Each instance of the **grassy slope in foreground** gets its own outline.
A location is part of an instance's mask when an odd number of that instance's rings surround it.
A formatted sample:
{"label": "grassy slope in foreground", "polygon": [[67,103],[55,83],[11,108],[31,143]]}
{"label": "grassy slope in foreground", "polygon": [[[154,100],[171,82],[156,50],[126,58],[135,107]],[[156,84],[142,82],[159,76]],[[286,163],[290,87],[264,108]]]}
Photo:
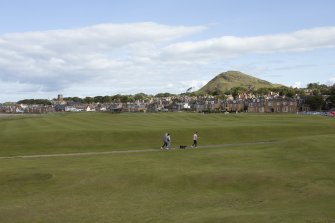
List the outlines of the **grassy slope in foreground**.
{"label": "grassy slope in foreground", "polygon": [[[244,147],[182,150],[136,154],[116,154],[105,156],[75,157],[60,157],[29,159],[6,159],[0,161],[0,222],[40,222],[57,223],[70,222],[74,223],[125,222],[236,222],[242,223],[297,222],[335,222],[335,180],[334,171],[335,165],[334,134],[324,135],[317,135],[295,136],[285,141],[272,145],[256,145]],[[242,124],[238,120],[235,124]]]}
{"label": "grassy slope in foreground", "polygon": [[335,134],[335,120],[325,117],[318,117],[291,115],[249,115],[245,114],[231,115],[216,114],[210,115],[205,115],[194,113],[171,113],[149,114],[121,114],[117,115],[101,113],[65,113],[61,114],[50,114],[41,116],[5,118],[0,119],[0,156],[61,153],[105,151],[160,148],[164,132],[171,132],[174,146],[192,144],[192,134],[196,129],[199,133],[199,141],[200,145],[252,142],[274,140],[278,141],[301,136],[310,136],[328,134]]}

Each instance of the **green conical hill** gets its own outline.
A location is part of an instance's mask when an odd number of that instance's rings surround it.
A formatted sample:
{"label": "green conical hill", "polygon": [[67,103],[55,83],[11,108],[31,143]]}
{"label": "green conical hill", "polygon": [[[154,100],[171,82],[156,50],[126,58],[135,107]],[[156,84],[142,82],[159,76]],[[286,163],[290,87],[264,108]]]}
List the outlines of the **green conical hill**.
{"label": "green conical hill", "polygon": [[238,71],[228,71],[220,74],[215,77],[199,90],[198,93],[203,94],[212,94],[215,92],[225,92],[235,87],[242,87],[248,89],[271,88],[280,86],[282,86],[277,84],[273,84],[267,81],[256,78]]}

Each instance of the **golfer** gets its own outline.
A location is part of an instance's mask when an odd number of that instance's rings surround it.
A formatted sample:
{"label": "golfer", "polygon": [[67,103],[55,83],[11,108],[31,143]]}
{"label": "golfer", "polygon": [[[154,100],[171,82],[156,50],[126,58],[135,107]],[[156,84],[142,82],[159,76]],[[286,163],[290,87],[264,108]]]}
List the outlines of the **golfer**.
{"label": "golfer", "polygon": [[167,145],[166,149],[171,149],[171,137],[169,133],[167,135]]}
{"label": "golfer", "polygon": [[193,143],[192,147],[197,148],[198,135],[197,131],[196,131],[193,136]]}
{"label": "golfer", "polygon": [[168,147],[169,140],[170,138],[169,133],[165,133],[165,135],[163,137],[163,144],[161,148],[161,150],[169,148]]}

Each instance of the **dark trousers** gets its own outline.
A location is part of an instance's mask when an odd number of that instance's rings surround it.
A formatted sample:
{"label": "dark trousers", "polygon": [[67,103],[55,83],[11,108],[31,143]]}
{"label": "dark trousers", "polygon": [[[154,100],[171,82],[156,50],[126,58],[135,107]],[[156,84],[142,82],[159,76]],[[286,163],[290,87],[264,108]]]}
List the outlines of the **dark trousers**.
{"label": "dark trousers", "polygon": [[197,140],[193,140],[193,146],[196,147],[197,147]]}

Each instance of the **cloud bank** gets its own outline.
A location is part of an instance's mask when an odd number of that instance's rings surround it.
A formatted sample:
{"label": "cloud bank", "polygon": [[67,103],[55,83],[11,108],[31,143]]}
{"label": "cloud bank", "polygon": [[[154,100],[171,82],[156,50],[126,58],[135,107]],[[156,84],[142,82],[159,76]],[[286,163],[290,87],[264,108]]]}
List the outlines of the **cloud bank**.
{"label": "cloud bank", "polygon": [[244,37],[226,36],[219,38],[214,38],[202,41],[192,42],[185,42],[173,44],[166,47],[163,52],[167,57],[183,59],[195,59],[208,58],[211,60],[237,56],[250,53],[267,53],[290,52],[295,52],[313,50],[319,48],[324,48],[335,47],[335,27],[323,27],[306,30],[301,30],[296,32],[283,34],[249,37]]}
{"label": "cloud bank", "polygon": [[61,93],[73,96],[103,95],[117,93],[134,93],[138,92],[155,93],[169,91],[181,92],[189,87],[200,88],[205,81],[201,78],[201,73],[197,73],[199,66],[210,66],[218,61],[247,54],[264,54],[308,51],[320,48],[330,48],[335,47],[335,27],[322,27],[281,34],[247,37],[226,36],[198,41],[183,41],[186,37],[191,39],[193,35],[205,32],[209,28],[205,26],[170,26],[149,22],[144,23],[114,24],[104,24],[69,30],[54,30],[37,32],[15,33],[0,35],[0,86],[2,90],[0,97],[1,101],[19,98],[35,97]]}

